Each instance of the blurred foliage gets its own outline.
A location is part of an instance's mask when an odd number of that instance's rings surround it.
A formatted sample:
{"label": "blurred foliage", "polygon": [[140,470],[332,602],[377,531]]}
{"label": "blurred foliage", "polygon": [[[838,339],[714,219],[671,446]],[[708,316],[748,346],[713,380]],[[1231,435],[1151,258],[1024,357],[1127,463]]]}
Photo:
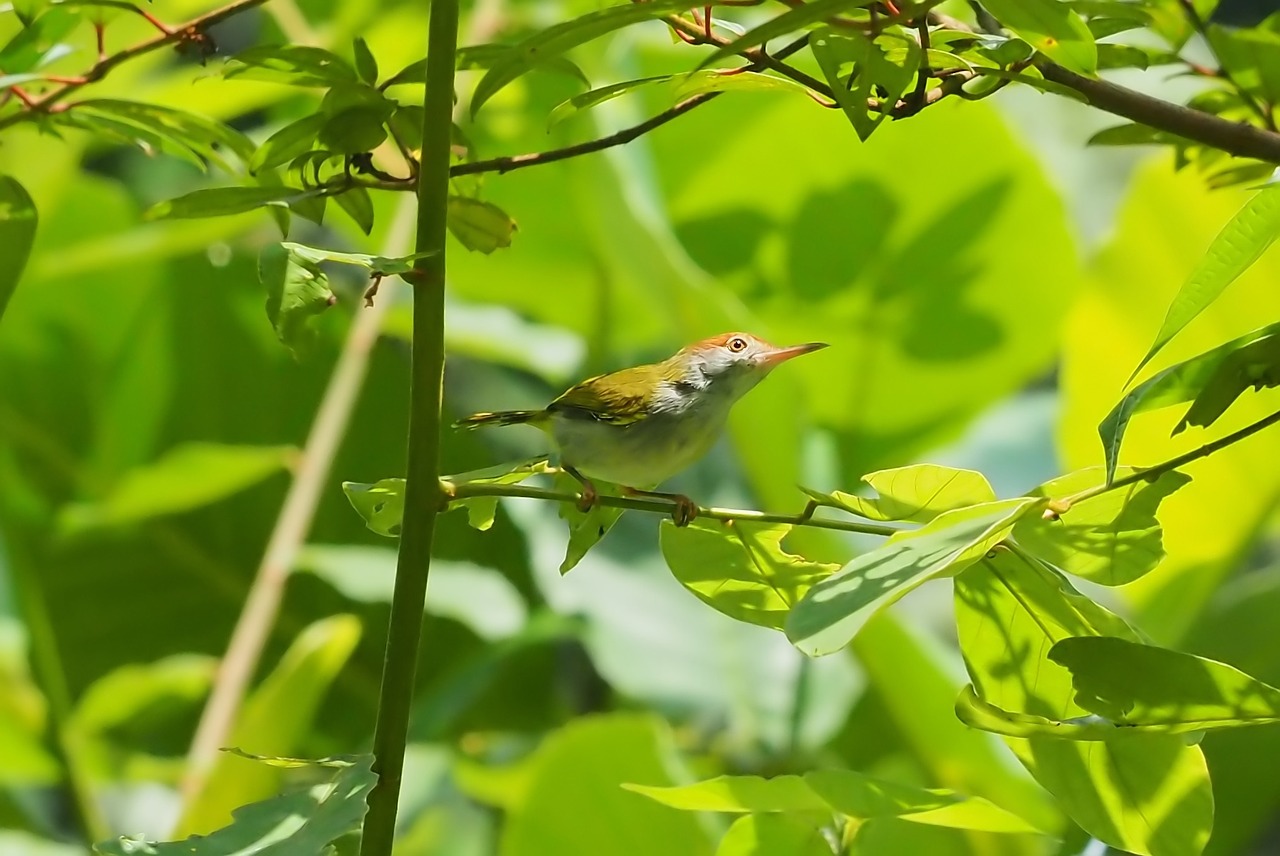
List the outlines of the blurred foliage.
{"label": "blurred foliage", "polygon": [[[684,529],[646,513],[472,493],[439,518],[395,851],[406,856],[664,854],[1064,854],[1113,848],[1157,856],[1272,853],[1280,839],[1280,658],[1275,538],[1280,459],[1266,451],[1278,400],[1276,203],[1271,164],[1155,125],[1126,124],[1094,134],[1084,164],[1123,163],[1126,182],[1116,212],[1104,171],[1060,181],[1062,143],[1016,134],[1008,118],[1068,128],[1087,111],[1061,72],[1116,79],[1273,138],[1280,83],[1280,16],[1213,0],[1043,0],[874,6],[853,0],[714,10],[714,23],[668,0],[620,5],[481,0],[465,9],[451,166],[446,419],[479,410],[542,406],[576,378],[667,356],[688,341],[733,328],[833,346],[780,372],[735,408],[725,442],[671,485],[702,503],[777,511],[784,521],[699,519]],[[191,30],[165,27],[209,13],[191,0],[152,6],[16,0],[0,12],[0,855],[175,852],[350,853],[373,776],[369,749],[401,528],[408,373],[411,198],[422,152],[423,17],[419,4],[272,0]],[[190,790],[188,748],[330,380],[349,370],[352,348],[368,349],[369,368],[246,697],[207,779]],[[575,492],[532,431],[443,434],[449,488]],[[623,145],[517,169],[493,158],[585,145],[675,108],[681,116]],[[889,540],[818,524],[856,520]],[[195,845],[146,843],[213,831]],[[156,39],[165,49],[103,60]],[[382,329],[359,333],[372,302]],[[1021,86],[1053,97],[1004,97]]]}

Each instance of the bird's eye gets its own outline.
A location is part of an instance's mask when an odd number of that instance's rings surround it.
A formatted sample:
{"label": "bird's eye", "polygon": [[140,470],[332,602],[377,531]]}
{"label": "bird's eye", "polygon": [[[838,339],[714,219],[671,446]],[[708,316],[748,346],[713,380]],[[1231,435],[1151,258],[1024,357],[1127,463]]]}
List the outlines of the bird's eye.
{"label": "bird's eye", "polygon": [[744,351],[747,347],[747,341],[741,337],[732,337],[728,343],[728,347],[731,351],[736,353]]}

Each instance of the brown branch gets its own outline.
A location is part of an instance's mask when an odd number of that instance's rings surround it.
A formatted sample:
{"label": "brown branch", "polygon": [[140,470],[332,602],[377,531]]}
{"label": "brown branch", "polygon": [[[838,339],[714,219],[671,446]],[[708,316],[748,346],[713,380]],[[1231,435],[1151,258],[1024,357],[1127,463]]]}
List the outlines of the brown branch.
{"label": "brown branch", "polygon": [[1088,104],[1109,113],[1219,149],[1231,155],[1280,164],[1280,135],[1246,123],[1232,122],[1209,113],[1159,99],[1104,80],[1089,78],[1075,73],[1041,56],[1033,62],[1047,80],[1071,88],[1083,96]]}
{"label": "brown branch", "polygon": [[197,40],[207,28],[241,12],[263,4],[267,0],[237,0],[226,5],[166,31],[155,37],[101,59],[81,77],[71,79],[58,88],[33,101],[22,111],[0,118],[0,129],[31,119],[37,114],[50,112],[59,102],[82,87],[101,80],[116,67],[131,60],[169,45]]}

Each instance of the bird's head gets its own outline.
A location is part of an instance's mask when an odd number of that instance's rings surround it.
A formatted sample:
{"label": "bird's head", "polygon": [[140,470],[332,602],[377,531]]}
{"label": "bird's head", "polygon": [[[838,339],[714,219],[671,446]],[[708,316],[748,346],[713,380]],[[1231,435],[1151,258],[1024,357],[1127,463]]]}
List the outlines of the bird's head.
{"label": "bird's head", "polygon": [[754,335],[743,332],[731,332],[712,337],[690,345],[678,352],[669,362],[679,375],[696,385],[724,389],[735,397],[744,394],[761,381],[774,368],[787,360],[828,347],[825,343],[809,343],[786,347],[778,347]]}

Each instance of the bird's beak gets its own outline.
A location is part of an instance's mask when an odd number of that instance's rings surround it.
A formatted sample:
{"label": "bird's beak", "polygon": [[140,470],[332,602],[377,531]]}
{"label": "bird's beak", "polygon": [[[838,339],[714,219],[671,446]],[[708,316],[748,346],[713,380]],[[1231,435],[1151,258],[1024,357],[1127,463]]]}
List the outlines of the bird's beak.
{"label": "bird's beak", "polygon": [[767,366],[772,367],[796,357],[817,351],[827,347],[827,343],[814,342],[783,348],[779,348],[763,356],[763,363]]}

